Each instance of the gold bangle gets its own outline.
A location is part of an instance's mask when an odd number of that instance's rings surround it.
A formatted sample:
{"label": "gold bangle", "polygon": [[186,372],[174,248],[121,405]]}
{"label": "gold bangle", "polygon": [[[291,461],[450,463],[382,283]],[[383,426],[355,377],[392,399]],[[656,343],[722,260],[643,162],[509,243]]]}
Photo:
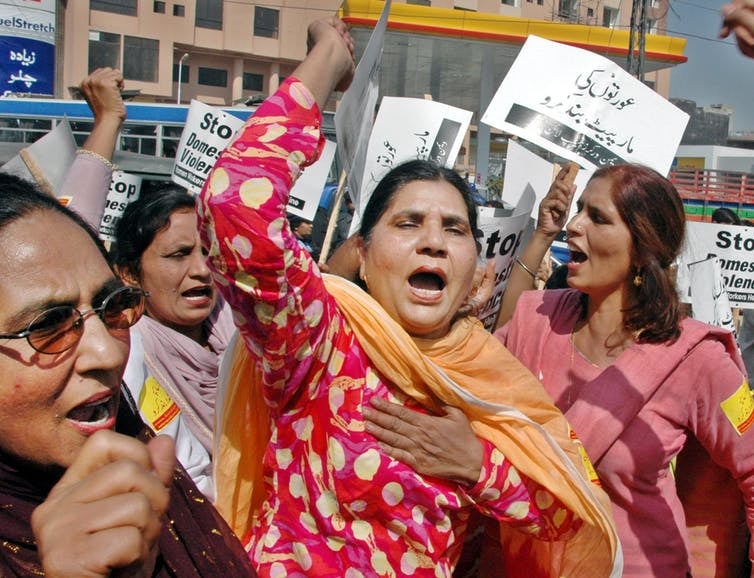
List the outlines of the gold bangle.
{"label": "gold bangle", "polygon": [[84,155],[90,156],[98,160],[111,170],[114,171],[120,170],[117,166],[109,160],[103,156],[96,152],[88,149],[81,148],[76,151],[77,155],[83,154]]}
{"label": "gold bangle", "polygon": [[536,279],[536,275],[528,266],[523,263],[519,257],[515,257],[515,262],[519,265],[534,279]]}

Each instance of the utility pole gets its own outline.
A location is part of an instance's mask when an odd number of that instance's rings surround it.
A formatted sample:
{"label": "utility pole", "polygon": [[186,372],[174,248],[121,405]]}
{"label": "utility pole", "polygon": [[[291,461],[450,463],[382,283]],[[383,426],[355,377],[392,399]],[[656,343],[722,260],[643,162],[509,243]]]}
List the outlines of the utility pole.
{"label": "utility pole", "polygon": [[[633,0],[630,23],[630,31],[627,64],[627,71],[642,81],[644,80],[645,48],[646,44],[647,16],[647,10],[648,0]],[[638,32],[638,42],[636,38]]]}

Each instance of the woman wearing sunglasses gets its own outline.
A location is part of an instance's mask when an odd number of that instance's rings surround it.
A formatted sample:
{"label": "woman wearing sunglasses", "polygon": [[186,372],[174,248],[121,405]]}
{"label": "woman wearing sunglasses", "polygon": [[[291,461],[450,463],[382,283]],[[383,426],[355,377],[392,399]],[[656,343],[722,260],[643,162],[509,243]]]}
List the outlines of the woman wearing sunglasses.
{"label": "woman wearing sunglasses", "polygon": [[0,174],[0,334],[0,570],[1,576],[108,576],[121,567],[138,576],[253,576],[239,543],[181,468],[175,468],[173,442],[165,436],[150,439],[146,445],[134,437],[151,437],[127,398],[122,399],[121,378],[129,352],[129,329],[140,317],[144,309],[145,291],[126,286],[114,275],[102,245],[78,216],[17,178]]}

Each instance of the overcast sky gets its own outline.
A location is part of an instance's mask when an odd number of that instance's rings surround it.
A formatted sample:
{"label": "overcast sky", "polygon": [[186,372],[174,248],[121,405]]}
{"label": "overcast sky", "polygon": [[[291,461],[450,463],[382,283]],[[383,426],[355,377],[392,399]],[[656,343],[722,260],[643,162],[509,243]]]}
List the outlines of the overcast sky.
{"label": "overcast sky", "polygon": [[732,41],[719,39],[720,22],[720,7],[726,2],[699,0],[670,0],[671,8],[668,18],[668,34],[688,39],[684,53],[688,58],[688,62],[674,67],[671,73],[671,97],[686,98],[696,101],[697,105],[722,104],[732,105],[735,111],[732,118],[731,131],[754,131],[754,60],[743,56]]}

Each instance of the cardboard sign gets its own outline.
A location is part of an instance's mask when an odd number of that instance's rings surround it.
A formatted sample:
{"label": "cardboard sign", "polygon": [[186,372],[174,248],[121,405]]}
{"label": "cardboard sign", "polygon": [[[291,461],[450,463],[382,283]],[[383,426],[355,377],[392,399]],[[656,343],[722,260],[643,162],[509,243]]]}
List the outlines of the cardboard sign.
{"label": "cardboard sign", "polygon": [[411,98],[383,97],[369,140],[359,198],[356,204],[358,214],[362,214],[373,189],[382,177],[395,166],[403,162],[414,159],[429,159],[449,168],[453,167],[473,114],[465,110],[429,100]]}
{"label": "cardboard sign", "polygon": [[309,221],[313,221],[323,192],[336,151],[336,144],[331,141],[325,141],[325,146],[318,160],[304,169],[291,190],[289,195],[287,211],[299,216]]}
{"label": "cardboard sign", "polygon": [[493,331],[496,323],[504,291],[515,263],[514,259],[525,245],[531,233],[530,224],[530,215],[534,207],[535,195],[532,187],[527,187],[521,197],[519,204],[512,212],[490,207],[479,207],[477,242],[481,244],[480,258],[484,261],[495,260],[495,281],[491,298],[477,316],[488,331]]}
{"label": "cardboard sign", "polygon": [[504,131],[517,135],[583,167],[596,168],[630,162],[650,166],[665,176],[668,172],[688,121],[688,115],[611,61],[592,52],[533,36],[529,36],[482,118],[483,122]]}
{"label": "cardboard sign", "polygon": [[691,269],[695,264],[717,256],[730,306],[754,310],[754,228],[734,225],[686,221],[686,238],[682,252],[678,259],[677,284],[682,301],[692,303],[692,291],[700,291],[712,295],[720,290],[709,289],[704,285],[699,285],[698,276],[691,276]]}
{"label": "cardboard sign", "polygon": [[171,179],[176,183],[187,188],[194,195],[199,194],[208,175],[218,157],[231,141],[236,133],[243,125],[243,121],[217,108],[207,105],[196,100],[192,100],[177,151]]}
{"label": "cardboard sign", "polygon": [[119,171],[113,171],[112,178],[108,194],[106,198],[104,213],[100,225],[100,238],[106,241],[115,241],[115,229],[127,205],[139,197],[142,181],[142,177]]}
{"label": "cardboard sign", "polygon": [[68,172],[75,158],[77,147],[68,119],[63,119],[54,129],[27,147],[0,167],[1,171],[38,184],[43,191],[59,197],[61,187]]}
{"label": "cardboard sign", "polygon": [[[514,140],[510,140],[508,144],[505,175],[501,197],[502,201],[512,206],[517,206],[526,187],[531,187],[535,195],[535,201],[532,211],[532,217],[536,218],[539,205],[542,200],[547,194],[553,180],[561,167],[542,158]],[[576,202],[594,171],[590,168],[579,170],[575,180],[576,190],[569,211],[568,220],[576,213]]]}
{"label": "cardboard sign", "polygon": [[369,138],[372,128],[375,108],[378,100],[379,86],[379,71],[391,0],[386,0],[380,17],[372,32],[366,48],[355,70],[353,81],[340,102],[335,115],[335,122],[340,163],[347,175],[351,199],[359,207],[360,186],[362,182]]}

